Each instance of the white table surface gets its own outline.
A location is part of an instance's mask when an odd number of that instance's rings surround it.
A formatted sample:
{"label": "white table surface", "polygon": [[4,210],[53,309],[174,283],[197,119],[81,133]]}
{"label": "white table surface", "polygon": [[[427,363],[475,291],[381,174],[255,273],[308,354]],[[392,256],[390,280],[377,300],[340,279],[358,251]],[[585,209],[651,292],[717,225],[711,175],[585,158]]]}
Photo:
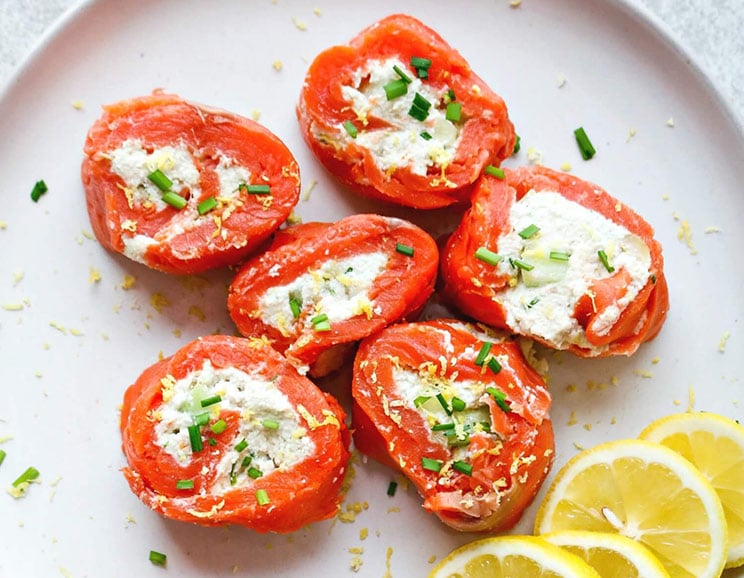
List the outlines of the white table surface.
{"label": "white table surface", "polygon": [[[704,70],[733,110],[740,123],[744,127],[744,20],[744,0],[628,0],[631,4],[635,4],[650,11],[672,35],[693,60]],[[4,85],[54,21],[77,0],[0,0],[0,86]],[[523,0],[527,2],[546,0]],[[504,3],[509,0],[496,0]]]}

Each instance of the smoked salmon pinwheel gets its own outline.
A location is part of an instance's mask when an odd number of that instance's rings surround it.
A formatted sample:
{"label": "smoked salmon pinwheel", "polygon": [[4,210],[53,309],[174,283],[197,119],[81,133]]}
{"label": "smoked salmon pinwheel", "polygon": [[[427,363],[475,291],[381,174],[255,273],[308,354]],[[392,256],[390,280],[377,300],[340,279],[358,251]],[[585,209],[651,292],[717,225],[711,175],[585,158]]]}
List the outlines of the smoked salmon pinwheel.
{"label": "smoked salmon pinwheel", "polygon": [[473,72],[465,59],[434,31],[413,17],[397,14],[385,18],[362,31],[346,45],[331,47],[317,56],[308,70],[297,107],[297,115],[305,139],[317,157],[331,173],[357,193],[409,207],[429,209],[468,201],[473,183],[488,164],[496,165],[512,154],[516,138],[504,101]]}
{"label": "smoked salmon pinwheel", "polygon": [[446,244],[441,263],[442,293],[464,313],[484,323],[530,337],[552,348],[570,351],[582,357],[598,357],[634,353],[642,342],[650,340],[660,331],[669,307],[668,290],[663,270],[662,249],[651,226],[639,215],[596,185],[573,176],[542,167],[504,170],[504,177],[484,175],[479,182],[469,210]]}
{"label": "smoked salmon pinwheel", "polygon": [[506,530],[515,524],[540,488],[553,461],[554,441],[552,426],[548,415],[551,399],[542,378],[526,361],[517,343],[486,329],[452,320],[437,320],[425,322],[393,325],[362,341],[355,359],[352,392],[354,401],[352,418],[355,445],[359,451],[399,470],[410,479],[424,499],[424,508],[438,516],[445,524],[458,530],[476,532],[497,532]]}
{"label": "smoked salmon pinwheel", "polygon": [[123,471],[132,490],[148,507],[169,518],[204,525],[240,524],[260,532],[292,532],[307,524],[334,516],[337,510],[348,457],[349,436],[343,412],[335,400],[297,372],[263,340],[211,335],[189,343],[174,355],[147,368],[125,394],[121,417],[123,448],[128,464]]}
{"label": "smoked salmon pinwheel", "polygon": [[438,251],[435,241],[422,229],[404,220],[370,214],[358,214],[333,223],[308,223],[280,231],[269,249],[246,263],[233,280],[228,297],[228,309],[241,334],[248,336],[264,336],[296,366],[314,376],[322,376],[338,368],[359,340],[402,318],[418,313],[433,291],[438,265]]}
{"label": "smoked salmon pinwheel", "polygon": [[238,262],[252,252],[284,222],[298,201],[300,186],[298,165],[287,147],[270,131],[255,122],[231,113],[186,102],[178,96],[157,92],[151,95],[122,101],[104,107],[104,113],[89,130],[85,144],[82,177],[90,220],[96,236],[103,246],[155,269],[174,274],[191,274]]}

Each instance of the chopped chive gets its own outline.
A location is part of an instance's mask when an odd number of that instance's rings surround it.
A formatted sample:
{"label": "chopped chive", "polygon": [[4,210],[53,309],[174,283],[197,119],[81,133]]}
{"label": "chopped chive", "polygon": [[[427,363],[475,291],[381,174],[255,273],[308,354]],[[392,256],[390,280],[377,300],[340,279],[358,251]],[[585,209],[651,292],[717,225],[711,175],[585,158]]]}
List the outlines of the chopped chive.
{"label": "chopped chive", "polygon": [[236,465],[237,467],[237,462],[234,462],[231,466],[231,467],[229,475],[230,484],[234,486],[237,482],[237,472],[235,471]]}
{"label": "chopped chive", "polygon": [[475,258],[488,264],[494,266],[498,264],[498,262],[502,260],[502,256],[490,250],[483,246],[481,246],[476,250],[474,254]]}
{"label": "chopped chive", "polygon": [[604,250],[598,250],[598,256],[603,265],[608,272],[611,273],[615,271],[615,267],[610,264],[608,256]]}
{"label": "chopped chive", "polygon": [[455,431],[450,431],[445,434],[447,437],[447,442],[450,447],[463,447],[469,445],[470,441],[470,437],[466,434],[463,438],[458,436]]}
{"label": "chopped chive", "polygon": [[491,350],[493,343],[491,342],[484,342],[482,345],[474,363],[478,366],[482,366],[485,362]]}
{"label": "chopped chive", "polygon": [[264,489],[260,489],[255,492],[256,499],[259,505],[263,506],[269,504],[270,500],[267,491]]}
{"label": "chopped chive", "polygon": [[389,484],[386,492],[388,496],[393,497],[395,494],[398,486],[397,482],[393,481],[392,480]]}
{"label": "chopped chive", "polygon": [[186,199],[175,193],[171,191],[167,191],[162,195],[161,199],[167,204],[179,210],[185,207],[187,203]]}
{"label": "chopped chive", "polygon": [[419,57],[413,56],[410,60],[410,64],[412,68],[419,69],[423,69],[428,70],[431,66],[432,62],[430,59],[423,57]]}
{"label": "chopped chive", "polygon": [[399,66],[395,65],[393,65],[393,70],[397,73],[401,80],[405,82],[407,84],[411,84],[412,80]]}
{"label": "chopped chive", "polygon": [[251,478],[253,479],[257,479],[263,476],[263,472],[257,468],[251,466],[247,471],[247,475]]}
{"label": "chopped chive", "polygon": [[293,318],[298,319],[301,313],[301,304],[295,297],[289,299],[289,305],[292,312]]}
{"label": "chopped chive", "polygon": [[489,164],[484,168],[484,173],[488,175],[493,176],[501,180],[505,179],[505,174],[503,169],[494,165]]}
{"label": "chopped chive", "polygon": [[500,390],[494,387],[486,387],[486,392],[490,394],[493,398],[500,409],[507,413],[512,411],[506,399],[506,394]]}
{"label": "chopped chive", "polygon": [[655,274],[651,274],[650,279],[652,284],[655,284],[657,280],[657,278]]}
{"label": "chopped chive", "polygon": [[358,134],[358,130],[351,120],[346,120],[342,123],[344,128],[351,138],[356,138]]}
{"label": "chopped chive", "polygon": [[208,440],[208,444],[213,447],[217,445],[218,443],[216,439],[211,437]]}
{"label": "chopped chive", "polygon": [[150,550],[149,555],[149,560],[152,564],[160,566],[166,566],[167,558],[166,554],[154,550]]}
{"label": "chopped chive", "polygon": [[268,429],[277,430],[279,427],[279,422],[275,420],[271,419],[264,419],[262,422],[262,426]]}
{"label": "chopped chive", "polygon": [[570,253],[566,252],[558,251],[551,251],[549,254],[549,259],[557,261],[568,261],[570,257]]}
{"label": "chopped chive", "polygon": [[12,487],[17,487],[22,484],[31,482],[37,479],[40,474],[38,470],[32,466],[26,469],[18,478],[12,482]]}
{"label": "chopped chive", "polygon": [[192,479],[181,479],[176,482],[176,489],[181,490],[186,490],[193,489],[194,487],[194,480]]}
{"label": "chopped chive", "polygon": [[528,239],[532,237],[539,232],[540,228],[534,224],[531,224],[525,228],[517,234],[523,239]]}
{"label": "chopped chive", "polygon": [[221,402],[222,399],[220,395],[215,395],[207,398],[202,399],[200,402],[201,407],[207,407],[215,404]]}
{"label": "chopped chive", "polygon": [[428,112],[432,104],[423,96],[417,92],[414,96],[413,102],[412,104]]}
{"label": "chopped chive", "polygon": [[530,309],[536,305],[539,301],[539,297],[535,297],[527,304],[527,308]]}
{"label": "chopped chive", "polygon": [[456,100],[456,96],[454,90],[451,88],[449,88],[447,92],[447,100],[448,98],[449,102],[453,102]]}
{"label": "chopped chive", "polygon": [[461,103],[457,102],[449,102],[446,107],[445,117],[449,122],[457,123],[461,121],[462,115],[462,107]]}
{"label": "chopped chive", "polygon": [[583,127],[579,127],[574,132],[575,138],[580,151],[581,155],[584,160],[589,160],[597,153]]}
{"label": "chopped chive", "polygon": [[157,169],[150,173],[147,178],[163,193],[168,192],[174,183],[159,169]]}
{"label": "chopped chive", "polygon": [[469,476],[473,475],[472,474],[472,465],[462,460],[458,460],[453,462],[452,466],[454,470]]}
{"label": "chopped chive", "polygon": [[451,401],[452,410],[455,411],[463,411],[466,407],[466,402],[463,400],[457,397],[453,397]]}
{"label": "chopped chive", "polygon": [[436,424],[431,427],[432,431],[447,431],[452,430],[455,428],[455,424],[450,422],[451,423],[442,423]]}
{"label": "chopped chive", "polygon": [[200,431],[198,425],[189,425],[188,428],[189,439],[192,451],[193,453],[199,452],[203,450],[203,444]]}
{"label": "chopped chive", "polygon": [[203,412],[194,416],[194,424],[198,426],[203,426],[208,424],[210,416],[209,417],[209,412]]}
{"label": "chopped chive", "polygon": [[489,369],[495,374],[497,374],[501,371],[502,367],[495,357],[491,357],[486,364]]}
{"label": "chopped chive", "polygon": [[521,137],[518,135],[516,135],[516,138],[514,147],[511,155],[515,155],[519,153],[521,146]]}
{"label": "chopped chive", "polygon": [[311,323],[314,325],[321,323],[328,320],[328,317],[326,313],[321,313],[311,318]]}
{"label": "chopped chive", "polygon": [[444,410],[447,415],[451,415],[452,414],[452,410],[447,402],[444,397],[442,393],[437,393],[436,398]]}
{"label": "chopped chive", "polygon": [[204,215],[214,209],[217,205],[217,201],[213,195],[202,201],[197,205],[197,210],[200,215]]}
{"label": "chopped chive", "polygon": [[432,139],[433,138],[431,134],[426,131],[422,131],[420,134],[421,138],[422,138],[427,141]]}
{"label": "chopped chive", "polygon": [[331,330],[331,326],[329,321],[325,320],[327,321],[323,321],[313,324],[313,329],[318,332],[326,332]]}
{"label": "chopped chive", "polygon": [[210,426],[211,431],[216,435],[218,435],[222,433],[227,429],[227,423],[224,419],[220,419]]}
{"label": "chopped chive", "polygon": [[383,88],[385,92],[387,100],[389,101],[399,97],[407,93],[408,87],[408,83],[401,79],[396,79],[384,85]]}
{"label": "chopped chive", "polygon": [[408,112],[410,116],[420,121],[425,121],[428,115],[431,104],[427,99],[417,92],[414,97],[413,102]]}
{"label": "chopped chive", "polygon": [[270,194],[270,184],[243,184],[245,183],[239,185],[239,190],[247,192],[249,194],[256,194],[260,195],[265,194]]}
{"label": "chopped chive", "polygon": [[7,454],[6,453],[4,450],[0,450],[0,465],[2,464]]}
{"label": "chopped chive", "polygon": [[413,257],[414,253],[414,248],[400,243],[396,243],[396,252],[397,252],[409,257]]}
{"label": "chopped chive", "polygon": [[38,202],[39,198],[49,190],[44,180],[40,180],[35,183],[31,193],[31,198],[34,202]]}
{"label": "chopped chive", "polygon": [[247,440],[243,438],[238,444],[234,446],[234,448],[237,452],[241,452],[247,448],[248,444]]}
{"label": "chopped chive", "polygon": [[414,407],[418,408],[419,407],[425,403],[430,399],[431,399],[431,396],[419,396],[414,399]]}
{"label": "chopped chive", "polygon": [[443,465],[442,461],[434,459],[423,457],[421,461],[422,467],[427,470],[436,472],[440,471]]}
{"label": "chopped chive", "polygon": [[521,260],[514,258],[510,258],[509,261],[512,266],[513,267],[528,271],[532,270],[535,267]]}
{"label": "chopped chive", "polygon": [[244,469],[249,467],[252,461],[253,457],[254,456],[248,455],[246,455],[243,459],[241,463],[241,469]]}

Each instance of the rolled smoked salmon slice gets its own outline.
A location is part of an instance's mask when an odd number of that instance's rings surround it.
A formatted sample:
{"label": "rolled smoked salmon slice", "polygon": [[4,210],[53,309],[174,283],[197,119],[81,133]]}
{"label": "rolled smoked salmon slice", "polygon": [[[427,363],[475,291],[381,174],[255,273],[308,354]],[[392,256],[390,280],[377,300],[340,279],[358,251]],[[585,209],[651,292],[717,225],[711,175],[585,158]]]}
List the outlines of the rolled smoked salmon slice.
{"label": "rolled smoked salmon slice", "polygon": [[551,399],[541,376],[527,362],[517,342],[483,327],[446,319],[393,325],[362,341],[355,359],[352,388],[353,401],[352,422],[355,446],[361,452],[399,470],[410,479],[424,499],[424,507],[453,529],[475,532],[500,532],[511,528],[534,498],[551,467],[554,455],[553,429],[548,415]]}
{"label": "rolled smoked salmon slice", "polygon": [[344,413],[336,401],[302,376],[263,340],[211,335],[193,341],[168,358],[149,367],[125,393],[121,419],[123,449],[128,465],[122,470],[132,490],[148,507],[169,518],[209,526],[236,523],[260,532],[289,532],[336,514],[341,497],[341,486],[346,469],[350,439]]}
{"label": "rolled smoked salmon slice", "polygon": [[299,198],[300,182],[298,166],[291,153],[278,137],[256,122],[228,112],[190,103],[175,95],[156,92],[151,95],[131,99],[105,106],[103,114],[89,130],[85,143],[82,177],[90,220],[96,236],[104,247],[155,269],[174,274],[191,274],[236,263],[251,253],[286,220]]}
{"label": "rolled smoked salmon slice", "polygon": [[363,30],[346,45],[331,47],[319,54],[309,67],[297,107],[297,115],[304,138],[321,163],[336,177],[356,192],[369,197],[415,208],[429,209],[468,201],[473,184],[487,164],[497,165],[513,153],[515,134],[504,102],[470,67],[467,61],[436,32],[411,16],[396,14],[387,17]]}
{"label": "rolled smoked salmon slice", "polygon": [[633,354],[642,342],[652,339],[661,329],[669,307],[668,289],[663,270],[662,246],[654,237],[654,230],[640,215],[596,185],[573,176],[542,167],[505,169],[505,179],[485,174],[479,181],[470,208],[446,244],[441,261],[442,295],[464,313],[481,322],[532,338],[550,347],[570,351],[582,357],[598,357]]}
{"label": "rolled smoked salmon slice", "polygon": [[348,216],[334,223],[307,223],[280,231],[267,251],[245,263],[232,282],[228,299],[228,309],[241,334],[245,336],[264,336],[295,365],[314,376],[322,376],[338,368],[359,340],[396,321],[419,312],[433,291],[438,265],[438,251],[435,241],[422,229],[401,219],[369,214]]}

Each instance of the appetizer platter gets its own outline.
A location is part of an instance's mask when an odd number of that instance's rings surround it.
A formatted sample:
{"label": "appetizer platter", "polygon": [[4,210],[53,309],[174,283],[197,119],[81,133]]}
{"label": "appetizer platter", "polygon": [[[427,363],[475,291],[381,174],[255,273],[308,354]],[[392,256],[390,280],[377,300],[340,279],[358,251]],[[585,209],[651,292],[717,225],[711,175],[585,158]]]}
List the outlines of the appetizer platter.
{"label": "appetizer platter", "polygon": [[[744,444],[711,449],[709,438],[679,443],[680,432],[714,431],[721,439],[742,440],[741,283],[744,136],[713,88],[658,27],[622,2],[466,2],[461,5],[327,2],[119,2],[100,0],[81,3],[58,24],[0,95],[0,164],[4,178],[0,234],[6,257],[0,263],[0,375],[6,401],[0,413],[1,575],[116,576],[124,567],[140,576],[345,576],[448,576],[482,557],[524,556],[571,576],[597,575],[569,551],[612,550],[662,576],[743,576],[744,522],[741,501]],[[700,551],[689,563],[634,524],[643,496],[672,495],[671,479],[683,480],[698,501],[669,502],[699,513]],[[668,469],[667,477],[612,478],[639,491],[607,499],[592,490],[594,466],[625,460]],[[729,487],[713,463],[700,459],[696,444],[731,467]],[[692,530],[668,515],[663,530],[673,537]],[[602,530],[602,540],[573,530]]]}

